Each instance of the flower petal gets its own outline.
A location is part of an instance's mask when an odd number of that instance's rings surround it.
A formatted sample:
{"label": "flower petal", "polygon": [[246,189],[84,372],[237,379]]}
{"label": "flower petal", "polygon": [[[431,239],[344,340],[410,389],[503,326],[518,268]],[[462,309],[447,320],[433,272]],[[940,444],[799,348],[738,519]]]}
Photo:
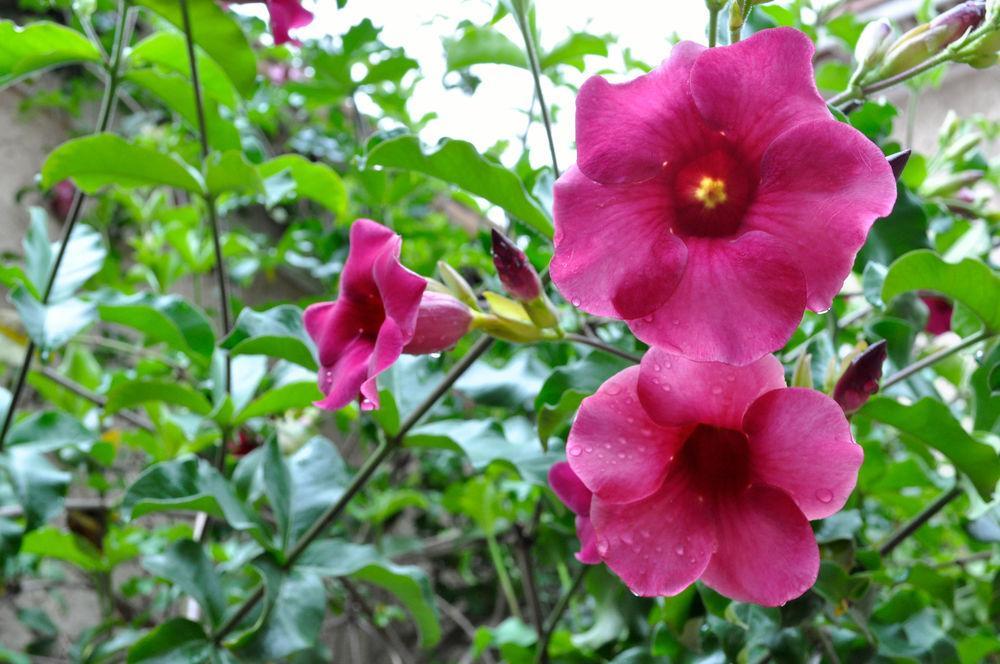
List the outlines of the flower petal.
{"label": "flower petal", "polygon": [[753,602],[765,606],[778,606],[801,595],[816,582],[819,565],[819,551],[813,532],[808,521],[790,497],[778,488],[756,484],[742,493],[722,498],[716,503],[715,518],[718,547],[702,577],[705,584],[726,596],[739,601]]}
{"label": "flower petal", "polygon": [[759,482],[777,487],[787,492],[808,519],[825,518],[841,509],[854,488],[863,458],[863,449],[853,441],[849,423],[838,404],[820,392],[800,387],[771,391],[753,402],[745,415],[743,429],[749,440],[752,474]]}
{"label": "flower petal", "polygon": [[620,503],[635,501],[653,493],[661,485],[670,461],[685,439],[687,432],[682,429],[661,427],[653,421],[638,402],[636,390],[639,368],[632,366],[607,380],[595,394],[583,400],[569,435],[566,448],[570,466],[587,488],[606,501]]}
{"label": "flower petal", "polygon": [[289,32],[293,28],[303,27],[311,23],[313,19],[313,14],[301,6],[301,0],[267,0],[272,34],[276,45],[290,42],[299,43],[290,37]]}
{"label": "flower petal", "polygon": [[674,427],[698,424],[705,424],[728,429],[740,430],[748,407],[762,394],[785,387],[784,371],[780,362],[772,355],[767,355],[753,363],[740,367],[714,362],[696,362],[658,348],[651,348],[642,358],[638,383],[638,396],[647,414],[661,425]]}
{"label": "flower petal", "polygon": [[625,582],[632,592],[642,596],[675,595],[699,578],[708,564],[716,545],[716,540],[710,512],[681,475],[673,474],[665,480],[658,491],[643,500],[626,504],[612,504],[595,497],[590,515],[597,535],[597,552],[608,566]]}
{"label": "flower petal", "polygon": [[387,245],[386,250],[376,258],[373,268],[373,274],[387,319],[393,320],[403,338],[404,344],[413,338],[422,297],[427,285],[427,280],[406,268],[398,261],[402,240],[399,236],[395,236]]}
{"label": "flower petal", "polygon": [[688,83],[690,68],[705,48],[692,42],[682,42],[674,46],[668,59],[650,73],[623,84],[612,84],[598,76],[588,79],[581,88],[577,98],[576,115],[576,133],[579,169],[591,179],[608,184],[635,182],[651,178],[661,171],[664,163],[695,152],[701,144],[702,137],[710,134],[697,111],[690,93]]}
{"label": "flower petal", "polygon": [[896,184],[889,164],[877,146],[851,126],[830,120],[802,123],[783,133],[764,152],[760,169],[761,181],[754,200],[744,220],[744,228],[764,231],[783,240],[805,278],[807,290],[807,306],[816,312],[828,309],[852,268],[855,258],[876,218],[890,214],[896,198]]}
{"label": "flower petal", "polygon": [[801,319],[805,301],[805,285],[803,275],[784,249],[784,243],[765,233],[753,231],[734,240],[690,237],[686,241],[688,256],[686,269],[676,288],[666,303],[651,315],[627,321],[633,333],[644,342],[676,351],[692,360],[724,362],[735,365],[746,365],[782,347],[792,335]]}
{"label": "flower petal", "polygon": [[552,465],[548,474],[548,481],[551,488],[561,501],[575,514],[585,517],[589,516],[592,493],[583,483],[575,473],[567,462],[561,461]]}
{"label": "flower petal", "polygon": [[814,47],[808,36],[792,28],[776,28],[761,31],[732,46],[710,49],[700,55],[691,70],[691,92],[699,110],[708,123],[725,134],[739,148],[745,159],[755,163],[770,143],[782,132],[795,124],[816,119],[830,119],[831,115],[815,86],[812,62]]}
{"label": "flower petal", "polygon": [[377,295],[378,290],[373,273],[373,269],[377,258],[385,252],[397,246],[401,238],[389,229],[369,219],[361,218],[352,223],[349,236],[350,249],[340,279],[340,294],[358,303]]}
{"label": "flower petal", "polygon": [[554,282],[562,294],[576,306],[592,314],[620,318],[644,317],[664,303],[669,297],[682,275],[686,258],[685,244],[669,231],[672,208],[668,184],[659,178],[632,185],[603,185],[589,179],[574,166],[557,181],[554,192],[555,252],[550,268]]}
{"label": "flower petal", "polygon": [[591,519],[584,516],[576,516],[575,523],[578,537],[581,546],[580,551],[575,554],[576,557],[581,563],[591,565],[600,563],[601,561],[597,551],[596,536]]}
{"label": "flower petal", "polygon": [[337,355],[333,364],[325,364],[321,367],[318,378],[320,390],[326,395],[322,400],[315,402],[316,407],[331,411],[338,410],[358,398],[363,385],[368,378],[368,366],[375,346],[368,337],[358,337],[351,342]]}
{"label": "flower petal", "polygon": [[380,405],[376,377],[391,366],[400,356],[406,341],[400,328],[392,318],[386,318],[379,332],[372,350],[367,369],[367,378],[361,386],[361,409],[366,411],[379,409]]}

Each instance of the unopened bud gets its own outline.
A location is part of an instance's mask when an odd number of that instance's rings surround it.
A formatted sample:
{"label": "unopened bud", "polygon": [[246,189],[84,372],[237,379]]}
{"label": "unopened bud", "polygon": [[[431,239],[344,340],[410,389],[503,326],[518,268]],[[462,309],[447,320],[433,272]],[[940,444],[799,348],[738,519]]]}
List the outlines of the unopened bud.
{"label": "unopened bud", "polygon": [[887,355],[886,340],[880,340],[861,353],[847,368],[837,382],[833,392],[833,398],[842,408],[847,416],[858,411],[879,389],[879,382],[882,376],[883,364]]}
{"label": "unopened bud", "polygon": [[984,0],[969,0],[935,17],[928,23],[917,26],[902,36],[888,51],[880,73],[883,78],[892,76],[909,70],[942,51],[946,47],[962,37],[982,23],[986,13]]}
{"label": "unopened bud", "polygon": [[956,173],[951,173],[929,177],[921,184],[920,193],[926,197],[938,197],[947,196],[955,193],[966,187],[977,183],[983,179],[985,172],[980,170],[969,170]]}
{"label": "unopened bud", "polygon": [[978,132],[970,132],[949,145],[942,155],[943,160],[948,161],[959,161],[965,158],[966,154],[974,148],[977,147],[983,138],[982,134]]}
{"label": "unopened bud", "polygon": [[800,354],[793,370],[791,383],[791,387],[802,387],[812,389],[814,385],[812,373],[812,354],[804,352]]}
{"label": "unopened bud", "polygon": [[470,330],[472,323],[472,314],[469,307],[450,295],[427,290],[423,295],[419,307],[414,335],[403,349],[404,353],[416,355],[440,352],[451,348]]}
{"label": "unopened bud", "polygon": [[511,296],[520,301],[525,302],[538,298],[541,294],[541,283],[538,275],[522,250],[502,234],[494,229],[492,233],[492,247],[493,261],[500,279],[505,289]]}
{"label": "unopened bud", "polygon": [[452,294],[458,299],[473,309],[478,309],[478,302],[474,291],[460,273],[448,264],[442,261],[438,261],[437,267],[442,280]]}
{"label": "unopened bud", "polygon": [[855,47],[855,59],[860,68],[867,69],[880,63],[890,44],[889,39],[892,33],[892,27],[888,19],[882,18],[866,25],[859,37]]}
{"label": "unopened bud", "polygon": [[887,160],[891,168],[893,174],[896,180],[899,180],[903,172],[911,154],[911,150],[907,149],[897,153],[895,153],[887,157]]}

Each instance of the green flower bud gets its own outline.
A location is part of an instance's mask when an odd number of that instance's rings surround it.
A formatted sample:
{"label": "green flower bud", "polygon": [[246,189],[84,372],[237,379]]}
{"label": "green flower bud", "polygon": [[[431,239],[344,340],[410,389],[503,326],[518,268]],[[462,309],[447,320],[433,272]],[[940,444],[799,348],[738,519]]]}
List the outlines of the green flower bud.
{"label": "green flower bud", "polygon": [[947,47],[981,24],[986,13],[984,0],[970,0],[941,14],[928,23],[917,26],[902,36],[887,52],[880,73],[882,78],[890,77],[909,70],[943,51]]}
{"label": "green flower bud", "polygon": [[890,22],[885,17],[866,25],[858,39],[855,48],[854,55],[860,69],[868,69],[879,64],[890,44],[889,39],[893,31]]}

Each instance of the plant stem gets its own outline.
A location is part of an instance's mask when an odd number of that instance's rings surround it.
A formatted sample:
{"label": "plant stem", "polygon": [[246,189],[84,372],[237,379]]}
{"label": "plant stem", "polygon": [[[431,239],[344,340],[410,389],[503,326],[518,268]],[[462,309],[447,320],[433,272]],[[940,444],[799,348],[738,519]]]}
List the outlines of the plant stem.
{"label": "plant stem", "polygon": [[502,590],[512,616],[522,620],[522,616],[516,595],[503,558],[502,553],[496,540],[495,535],[491,532],[487,532],[486,537],[487,547]]}
{"label": "plant stem", "polygon": [[575,576],[569,589],[562,595],[550,614],[546,624],[544,632],[538,643],[535,659],[535,664],[546,664],[548,660],[548,646],[555,629],[569,605],[571,599],[581,586],[587,573],[593,567],[589,565],[583,565]]}
{"label": "plant stem", "polygon": [[[106,405],[106,398],[102,395],[92,391],[48,367],[43,367],[38,371],[41,375],[78,396],[102,408]],[[120,411],[115,413],[116,416],[136,427],[152,433],[156,430],[149,422],[138,416],[127,411]]]}
{"label": "plant stem", "polygon": [[[118,18],[115,29],[111,59],[108,65],[108,76],[104,90],[94,134],[101,133],[107,130],[114,116],[115,103],[117,99],[122,56],[125,46],[129,43],[134,23],[134,14],[132,9],[127,7],[126,0],[118,0]],[[47,305],[57,279],[58,273],[74,230],[80,218],[85,195],[77,188],[68,213],[59,248],[47,279],[41,303]],[[17,406],[25,388],[30,367],[36,348],[35,342],[29,339],[11,396],[9,406],[0,429],[0,451],[3,451],[4,442],[12,424]]]}
{"label": "plant stem", "polygon": [[620,349],[597,339],[573,333],[566,333],[562,339],[599,349],[605,352],[637,364],[641,361],[641,357]]}
{"label": "plant stem", "polygon": [[[515,549],[521,571],[523,591],[527,598],[533,624],[540,640],[544,633],[544,619],[534,577],[534,568],[531,550],[535,534],[527,532],[519,525],[515,525],[516,544]],[[536,508],[536,514],[540,514],[540,509]],[[541,499],[536,505],[541,506]]]}
{"label": "plant stem", "polygon": [[908,70],[861,87],[853,86],[828,100],[828,105],[834,106],[841,105],[852,100],[864,98],[873,93],[886,89],[911,78],[950,60],[952,56],[951,51],[947,49],[941,53]]}
{"label": "plant stem", "polygon": [[956,485],[929,505],[884,542],[879,548],[880,555],[884,557],[888,555],[905,540],[952,501],[961,495],[962,491]]}
{"label": "plant stem", "polygon": [[953,346],[938,351],[924,358],[905,367],[882,382],[881,389],[885,389],[908,378],[918,372],[953,354],[991,337],[992,333],[984,331],[965,339]]}
{"label": "plant stem", "polygon": [[[399,430],[392,438],[382,442],[365,462],[341,497],[327,509],[299,539],[286,557],[282,569],[289,570],[309,545],[323,533],[344,510],[350,501],[364,486],[384,460],[400,447],[406,435],[454,384],[474,362],[493,345],[493,338],[482,336],[451,369],[433,391],[421,402],[401,425]],[[264,588],[262,584],[244,602],[218,629],[213,635],[213,642],[217,644],[238,625],[264,596]]]}
{"label": "plant stem", "polygon": [[534,80],[535,94],[538,100],[546,133],[554,174],[558,178],[560,174],[549,112],[543,94],[541,82],[541,70],[534,38],[527,17],[523,11],[523,4],[515,3],[515,17],[524,41],[530,69]]}
{"label": "plant stem", "polygon": [[714,9],[710,8],[709,11],[708,38],[708,47],[715,47],[717,43],[718,27],[718,18],[720,11],[719,9]]}

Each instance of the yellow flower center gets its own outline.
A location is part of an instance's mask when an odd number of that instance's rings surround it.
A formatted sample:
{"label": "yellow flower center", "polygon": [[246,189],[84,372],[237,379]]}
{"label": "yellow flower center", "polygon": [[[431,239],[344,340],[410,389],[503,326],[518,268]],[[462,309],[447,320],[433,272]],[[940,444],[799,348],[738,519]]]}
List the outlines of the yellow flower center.
{"label": "yellow flower center", "polygon": [[704,208],[708,210],[712,210],[718,206],[726,203],[727,197],[725,182],[721,179],[712,178],[706,176],[701,179],[699,185],[694,193],[694,198],[703,204]]}

